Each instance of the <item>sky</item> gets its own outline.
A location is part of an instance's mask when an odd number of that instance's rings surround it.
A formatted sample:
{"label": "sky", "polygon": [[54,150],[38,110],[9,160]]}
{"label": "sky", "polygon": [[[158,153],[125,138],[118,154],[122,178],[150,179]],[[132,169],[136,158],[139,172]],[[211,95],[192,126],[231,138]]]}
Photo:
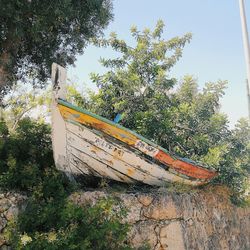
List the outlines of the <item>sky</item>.
{"label": "sky", "polygon": [[[188,74],[194,76],[198,81],[200,90],[206,82],[214,82],[218,80],[228,80],[228,87],[221,102],[221,111],[227,115],[230,122],[230,126],[234,126],[238,119],[242,117],[247,117],[246,76],[246,69],[242,37],[238,0],[113,0],[113,6],[114,20],[110,23],[108,27],[104,32],[106,37],[113,31],[117,33],[119,38],[123,39],[129,44],[133,44],[133,40],[130,34],[130,27],[135,24],[140,31],[147,27],[152,29],[155,27],[157,20],[162,19],[165,24],[164,39],[168,39],[176,36],[181,36],[190,31],[193,35],[191,43],[185,46],[182,57],[170,72],[170,76],[179,79]],[[91,88],[95,89],[89,78],[90,72],[104,73],[105,70],[98,61],[100,57],[111,58],[116,54],[110,49],[100,49],[89,45],[85,50],[85,54],[78,56],[74,67],[68,69],[68,74],[69,78],[81,85],[83,84]],[[250,29],[250,1],[245,0],[246,14],[248,21],[248,26]]]}

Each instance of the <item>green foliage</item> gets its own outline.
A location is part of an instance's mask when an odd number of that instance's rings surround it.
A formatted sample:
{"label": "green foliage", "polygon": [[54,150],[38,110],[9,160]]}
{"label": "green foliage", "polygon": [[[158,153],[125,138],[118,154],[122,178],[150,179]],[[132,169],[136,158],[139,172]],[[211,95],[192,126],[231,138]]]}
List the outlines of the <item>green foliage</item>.
{"label": "green foliage", "polygon": [[227,117],[223,114],[219,113],[219,102],[220,98],[224,93],[226,82],[220,81],[216,83],[207,83],[201,92],[199,91],[197,81],[193,77],[189,76],[184,77],[178,85],[176,79],[168,77],[170,70],[179,59],[182,53],[183,46],[191,40],[191,35],[187,34],[182,37],[176,37],[166,41],[162,37],[164,24],[160,20],[153,31],[146,29],[141,33],[134,27],[131,28],[132,36],[135,38],[136,44],[134,48],[127,45],[126,42],[117,38],[116,34],[112,34],[109,40],[101,40],[100,45],[104,44],[104,46],[110,45],[114,50],[120,52],[121,56],[115,59],[101,59],[101,64],[110,70],[103,75],[92,74],[92,81],[97,84],[99,89],[98,94],[92,95],[88,105],[93,111],[112,120],[118,113],[122,114],[123,119],[121,124],[141,134],[180,156],[200,160],[208,153],[210,148],[220,144],[229,134]]}
{"label": "green foliage", "polygon": [[[125,213],[123,209],[116,206],[115,200],[105,199],[100,201],[92,207],[87,205],[80,207],[65,201],[58,205],[58,201],[54,202],[48,202],[45,204],[39,204],[38,201],[29,201],[28,205],[24,213],[19,218],[16,224],[10,229],[10,238],[12,245],[15,249],[32,249],[36,250],[41,249],[96,249],[131,249],[125,242],[126,235],[128,231],[128,226],[120,223],[121,220]],[[31,213],[33,218],[31,219]]]}
{"label": "green foliage", "polygon": [[83,94],[78,91],[76,84],[75,84],[71,82],[68,86],[67,84],[67,95],[66,97],[67,101],[77,106],[88,108],[88,106],[89,100],[88,95],[91,95],[91,92],[88,88],[84,89],[84,92],[88,94],[84,96]]}
{"label": "green foliage", "polygon": [[250,120],[241,118],[238,122],[235,127],[236,128],[231,131],[231,135],[227,139],[227,150],[224,150],[221,156],[220,161],[218,165],[218,169],[220,173],[219,181],[225,184],[231,188],[233,193],[232,200],[237,203],[243,203],[244,205],[245,200],[249,200],[250,196],[250,176],[249,178],[250,170]]}
{"label": "green foliage", "polygon": [[49,89],[45,91],[37,88],[32,88],[32,86],[24,86],[17,83],[8,94],[4,97],[3,102],[4,109],[2,109],[2,115],[7,123],[10,130],[15,130],[16,127],[19,121],[25,117],[29,117],[33,115],[36,120],[44,121],[48,115],[49,108],[51,101],[51,90]]}
{"label": "green foliage", "polygon": [[13,249],[35,249],[33,250],[55,249],[131,249],[125,242],[128,230],[128,225],[120,223],[126,213],[124,209],[119,207],[117,201],[106,199],[99,202],[93,207],[87,205],[82,208],[68,201],[68,196],[76,188],[62,173],[55,169],[53,162],[50,133],[50,126],[26,118],[19,121],[16,130],[9,133],[7,126],[4,121],[0,122],[0,189],[11,190],[25,191],[29,196],[25,209],[10,226],[8,233],[9,241]]}
{"label": "green foliage", "polygon": [[[9,130],[7,125],[4,119],[2,117],[0,120],[0,138],[2,138],[3,138],[7,136],[9,134]],[[2,140],[1,139],[1,144],[3,147],[4,143],[3,139]]]}
{"label": "green foliage", "polygon": [[250,139],[249,122],[241,120],[234,130],[229,130],[227,116],[220,112],[220,101],[226,87],[226,81],[210,82],[206,83],[203,89],[199,91],[197,80],[190,76],[186,76],[178,83],[176,79],[169,77],[170,70],[181,56],[183,47],[190,41],[191,35],[187,34],[182,37],[176,37],[166,41],[162,36],[164,24],[160,20],[153,31],[146,29],[140,33],[135,26],[131,28],[131,33],[135,41],[135,46],[131,47],[124,41],[119,39],[115,33],[111,34],[109,39],[95,41],[98,46],[111,46],[120,56],[115,59],[100,59],[101,64],[109,70],[104,75],[92,74],[92,79],[98,88],[98,92],[87,97],[83,105],[92,111],[112,120],[119,112],[122,116],[121,124],[137,132],[181,157],[187,157],[217,169],[220,176],[213,181],[217,183],[222,183],[232,188],[235,197],[242,197],[246,192],[249,181],[248,177],[250,164],[249,159],[249,143]]}
{"label": "green foliage", "polygon": [[16,188],[22,191],[32,190],[33,187],[43,176],[45,169],[49,169],[53,164],[53,159],[50,134],[50,127],[47,125],[38,123],[27,118],[20,121],[15,132],[8,136],[6,136],[6,131],[4,128],[0,133],[2,146],[1,147],[0,156],[1,160],[0,165],[0,186],[3,188]]}
{"label": "green foliage", "polygon": [[0,67],[1,71],[0,80],[0,93],[18,79],[34,79],[33,84],[37,84],[44,85],[45,81],[49,76],[52,63],[56,62],[61,65],[73,64],[76,59],[76,54],[82,53],[87,44],[91,38],[99,36],[112,18],[112,5],[110,0],[84,0],[80,1],[62,0],[51,1],[47,0],[40,1],[36,0],[26,1],[28,0],[1,0],[0,5],[0,21],[1,25],[0,46]]}
{"label": "green foliage", "polygon": [[110,119],[114,119],[117,113],[121,113],[123,118],[121,124],[136,131],[141,134],[173,152],[177,153],[181,156],[197,159],[207,154],[210,146],[215,144],[228,134],[227,126],[228,122],[226,117],[218,112],[219,106],[219,99],[224,94],[225,82],[220,81],[217,83],[207,83],[202,92],[198,92],[198,86],[197,81],[190,76],[186,76],[176,88],[177,80],[169,77],[169,71],[180,58],[184,45],[190,41],[191,35],[187,34],[182,37],[176,37],[169,40],[162,39],[163,27],[163,23],[159,20],[154,31],[146,29],[141,33],[134,26],[131,30],[132,35],[136,41],[136,45],[133,49],[123,41],[118,39],[115,34],[111,34],[110,39],[99,42],[100,44],[109,45],[115,50],[120,52],[121,56],[116,59],[101,59],[101,64],[111,70],[101,76],[92,73],[92,80],[97,84],[99,91],[96,95],[92,95],[89,105],[93,111]]}
{"label": "green foliage", "polygon": [[[155,106],[161,104],[161,100],[165,98],[169,99],[166,92],[175,84],[175,79],[167,78],[167,73],[171,68],[180,58],[184,45],[190,41],[191,35],[187,34],[182,37],[176,37],[167,41],[161,38],[163,30],[163,24],[161,20],[157,24],[155,31],[151,32],[147,29],[142,32],[137,31],[136,26],[131,29],[132,35],[138,44],[133,48],[126,44],[126,42],[118,39],[116,34],[112,33],[109,39],[96,41],[97,46],[110,46],[122,55],[118,58],[114,59],[101,59],[101,64],[105,67],[110,69],[107,73],[101,76],[96,74],[92,74],[92,79],[99,89],[99,94],[93,97],[93,110],[102,115],[108,118],[113,119],[116,113],[121,112],[125,115],[123,124],[128,127],[132,128],[136,127],[136,116],[140,115],[140,112],[146,112],[151,111],[151,105]],[[151,103],[152,97],[156,97],[153,102]]]}

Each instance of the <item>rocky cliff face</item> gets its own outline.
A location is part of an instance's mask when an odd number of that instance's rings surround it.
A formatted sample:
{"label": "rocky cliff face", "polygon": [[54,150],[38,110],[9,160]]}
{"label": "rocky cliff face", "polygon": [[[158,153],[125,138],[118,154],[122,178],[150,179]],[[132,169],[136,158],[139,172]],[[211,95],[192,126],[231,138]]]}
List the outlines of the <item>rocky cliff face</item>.
{"label": "rocky cliff face", "polygon": [[126,193],[110,193],[102,191],[83,192],[72,194],[71,199],[80,205],[86,203],[90,203],[94,204],[98,199],[109,196],[118,197],[128,211],[127,219],[123,220],[131,225],[131,231],[129,235],[129,240],[133,246],[138,247],[148,241],[150,249],[189,250],[199,249],[208,250],[220,249],[245,250],[250,249],[250,208],[240,208],[232,205],[228,197],[228,193],[224,188],[216,187],[189,193],[183,193],[169,192],[169,190],[162,188],[148,193],[138,192],[126,194]]}
{"label": "rocky cliff face", "polygon": [[[110,197],[114,197],[118,198],[123,206],[127,209],[128,213],[124,221],[131,225],[131,230],[129,234],[129,240],[134,247],[138,247],[147,242],[151,249],[166,249],[173,250],[186,249],[190,250],[197,249],[220,249],[245,250],[250,249],[250,208],[240,208],[232,205],[228,198],[228,193],[224,188],[218,187],[215,187],[186,193],[171,192],[163,188],[151,190],[146,192],[138,191],[130,193],[110,191],[83,191],[72,194],[69,198],[75,203],[82,205],[87,203],[94,204],[101,198]],[[3,232],[8,220],[17,214],[17,207],[25,203],[25,197],[20,195],[8,193],[0,195],[0,230]]]}

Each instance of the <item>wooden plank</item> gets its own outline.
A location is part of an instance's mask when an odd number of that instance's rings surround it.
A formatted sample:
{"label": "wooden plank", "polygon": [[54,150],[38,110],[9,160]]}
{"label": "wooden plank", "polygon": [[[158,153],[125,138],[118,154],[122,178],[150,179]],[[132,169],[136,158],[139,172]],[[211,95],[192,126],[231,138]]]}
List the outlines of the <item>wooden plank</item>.
{"label": "wooden plank", "polygon": [[92,170],[92,175],[99,177],[102,177],[112,179],[118,181],[130,183],[136,182],[137,181],[113,169],[109,166],[102,162],[96,159],[82,151],[80,151],[73,147],[69,146],[71,148],[70,153],[76,160],[74,163],[75,165],[77,160],[77,165],[80,169],[84,166],[85,169],[87,164],[90,170],[91,168]]}
{"label": "wooden plank", "polygon": [[89,175],[89,171],[88,174],[86,174],[86,170],[84,173],[83,169],[80,168],[76,165],[71,162],[69,162],[68,168],[71,175],[73,174],[74,176],[81,175]]}
{"label": "wooden plank", "polygon": [[[202,183],[201,181],[196,181],[185,179],[175,174],[168,172],[167,170],[156,164],[148,162],[148,160],[144,159],[140,156],[119,145],[114,142],[108,141],[95,133],[89,129],[80,125],[80,126],[67,122],[66,125],[68,137],[68,142],[71,147],[74,147],[78,150],[86,153],[94,158],[98,159],[111,167],[116,169],[129,176],[133,178],[148,184],[155,185],[165,185],[163,184],[170,181],[173,182],[179,182],[191,185],[198,185]],[[87,164],[91,166],[94,164]]]}
{"label": "wooden plank", "polygon": [[67,150],[69,161],[69,165],[72,169],[76,169],[76,174],[91,175],[92,173],[89,169],[89,167],[88,166],[77,159],[71,154],[69,149],[67,146]]}
{"label": "wooden plank", "polygon": [[[149,184],[153,184],[151,178],[152,180],[152,177],[146,173],[144,173],[135,169],[128,164],[123,162],[118,159],[114,159],[113,157],[103,150],[102,150],[97,147],[92,145],[86,141],[81,140],[81,144],[77,143],[77,138],[74,134],[68,133],[69,147],[71,147],[73,152],[74,149],[74,155],[76,150],[81,153],[86,154],[91,157],[108,166],[110,167],[105,170],[104,172],[103,169],[99,169],[98,172],[102,171],[102,176],[107,177],[114,179],[114,176],[110,176],[110,168],[114,169],[127,176],[136,180]],[[156,178],[154,178],[154,184],[158,184],[159,185],[161,181]],[[92,163],[87,164],[92,167],[96,167],[96,166],[92,161]],[[86,160],[83,157],[84,161]]]}

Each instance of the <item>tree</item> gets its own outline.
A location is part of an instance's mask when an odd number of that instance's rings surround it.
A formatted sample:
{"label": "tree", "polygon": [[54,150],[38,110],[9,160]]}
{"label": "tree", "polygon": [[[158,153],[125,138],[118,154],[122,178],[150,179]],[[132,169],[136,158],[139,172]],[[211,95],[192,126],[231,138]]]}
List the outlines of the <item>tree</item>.
{"label": "tree", "polygon": [[164,25],[160,20],[153,32],[146,28],[143,32],[139,32],[136,27],[131,27],[131,33],[138,44],[133,48],[126,44],[126,42],[118,39],[115,33],[111,34],[109,39],[96,41],[96,44],[100,46],[110,46],[116,51],[121,53],[121,57],[114,59],[101,59],[101,63],[104,67],[111,68],[108,72],[102,76],[96,74],[92,74],[92,81],[98,85],[99,93],[95,98],[97,102],[95,108],[98,113],[112,119],[117,112],[122,112],[124,116],[123,124],[131,128],[135,127],[135,121],[133,114],[150,110],[149,105],[155,105],[149,101],[152,96],[166,99],[165,103],[168,103],[169,97],[168,92],[173,86],[176,80],[167,76],[169,71],[181,56],[183,46],[191,40],[191,34],[187,34],[182,37],[176,37],[167,41],[161,38]]}
{"label": "tree", "polygon": [[98,86],[98,92],[90,95],[86,98],[80,98],[76,96],[75,101],[96,113],[113,120],[118,113],[122,116],[121,124],[137,132],[179,156],[199,161],[203,164],[216,168],[220,174],[218,178],[213,181],[217,183],[222,183],[232,188],[234,194],[239,198],[242,194],[246,193],[249,168],[249,138],[250,134],[249,127],[245,120],[240,121],[234,130],[229,130],[227,116],[220,112],[220,101],[226,87],[227,81],[207,82],[202,90],[198,89],[197,80],[190,76],[186,76],[178,82],[176,79],[170,77],[170,70],[181,57],[183,48],[191,40],[191,35],[187,34],[182,37],[176,37],[166,41],[162,36],[164,24],[160,20],[153,31],[146,29],[140,33],[135,26],[130,29],[135,41],[135,47],[131,47],[124,41],[119,39],[115,33],[111,34],[109,39],[103,39],[94,42],[100,46],[110,46],[119,53],[119,57],[112,59],[100,59],[101,64],[109,70],[103,75],[91,74],[92,81]]}
{"label": "tree", "polygon": [[51,98],[51,89],[43,90],[36,88],[31,88],[31,86],[24,86],[20,84],[16,84],[12,89],[3,99],[2,104],[4,108],[1,109],[1,115],[7,124],[10,130],[13,131],[15,130],[18,123],[25,117],[32,117],[37,119],[35,120],[45,120],[49,117]]}
{"label": "tree", "polygon": [[56,62],[62,66],[73,64],[76,59],[76,54],[82,53],[90,38],[98,37],[111,19],[112,17],[111,11],[112,7],[110,0],[83,0],[79,1],[71,0],[57,0],[53,1],[45,0],[41,1],[35,0],[0,0],[0,21],[1,25],[0,44],[0,94],[3,94],[14,83],[18,80],[23,80],[32,79],[33,84],[45,85],[45,81],[50,75],[50,70],[52,62]]}
{"label": "tree", "polygon": [[135,27],[131,27],[131,32],[136,41],[136,45],[133,49],[124,41],[118,39],[116,34],[112,33],[109,39],[96,41],[98,45],[110,46],[116,51],[120,52],[121,56],[115,59],[101,59],[101,64],[110,70],[103,75],[92,74],[92,79],[97,85],[100,91],[92,97],[91,107],[93,111],[112,120],[118,113],[122,114],[121,124],[136,131],[141,134],[173,152],[177,153],[182,156],[189,157],[196,159],[207,154],[210,145],[216,144],[227,135],[227,120],[224,114],[218,114],[219,106],[219,99],[223,95],[226,82],[220,81],[217,83],[209,83],[204,87],[203,92],[199,92],[197,81],[190,76],[184,77],[178,87],[177,80],[169,76],[170,70],[181,57],[183,48],[191,39],[191,34],[187,34],[182,37],[175,37],[169,40],[164,40],[162,37],[164,24],[159,20],[153,32],[146,28],[143,32],[139,32]]}
{"label": "tree", "polygon": [[126,241],[129,230],[129,225],[121,222],[126,214],[125,209],[118,205],[118,201],[109,198],[101,200],[93,206],[87,204],[83,207],[74,204],[69,201],[69,194],[76,190],[77,186],[70,182],[63,173],[56,169],[54,165],[51,138],[51,127],[48,125],[26,117],[18,122],[15,131],[9,131],[4,121],[0,121],[0,189],[6,191],[18,191],[26,194],[28,197],[25,207],[12,222],[8,224],[8,229],[6,235],[12,248],[17,249],[119,249],[132,249]]}

